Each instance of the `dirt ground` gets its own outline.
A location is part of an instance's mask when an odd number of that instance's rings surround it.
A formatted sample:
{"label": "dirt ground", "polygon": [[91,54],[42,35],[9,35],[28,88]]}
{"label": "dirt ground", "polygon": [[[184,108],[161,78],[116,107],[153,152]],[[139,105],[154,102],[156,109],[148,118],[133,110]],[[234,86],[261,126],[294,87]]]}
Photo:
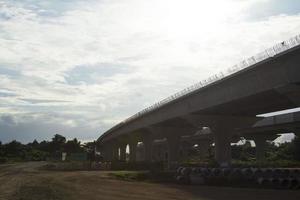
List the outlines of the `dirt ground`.
{"label": "dirt ground", "polygon": [[256,189],[222,187],[192,186],[172,184],[164,184],[141,182],[132,182],[117,180],[108,176],[108,172],[100,171],[55,172],[39,170],[38,168],[46,163],[40,162],[29,162],[16,164],[0,165],[0,199],[7,200],[114,200],[118,199],[135,200],[167,200],[171,199],[196,200],[225,200],[229,199],[256,200],[269,200],[267,199],[278,200],[286,199],[293,200],[300,200],[300,191]]}

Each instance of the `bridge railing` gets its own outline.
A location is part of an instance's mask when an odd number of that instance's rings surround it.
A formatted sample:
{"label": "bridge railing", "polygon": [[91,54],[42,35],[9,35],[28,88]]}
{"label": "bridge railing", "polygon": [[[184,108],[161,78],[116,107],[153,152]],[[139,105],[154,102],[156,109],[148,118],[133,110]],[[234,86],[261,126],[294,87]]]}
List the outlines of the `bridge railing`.
{"label": "bridge railing", "polygon": [[113,127],[111,130],[117,128],[123,124],[131,121],[163,106],[179,98],[189,94],[197,90],[217,81],[229,76],[246,68],[273,57],[296,46],[300,45],[300,34],[290,39],[277,44],[274,46],[256,55],[244,60],[237,64],[231,67],[224,71],[218,73],[193,85],[182,90],[160,101],[155,103],[121,122]]}

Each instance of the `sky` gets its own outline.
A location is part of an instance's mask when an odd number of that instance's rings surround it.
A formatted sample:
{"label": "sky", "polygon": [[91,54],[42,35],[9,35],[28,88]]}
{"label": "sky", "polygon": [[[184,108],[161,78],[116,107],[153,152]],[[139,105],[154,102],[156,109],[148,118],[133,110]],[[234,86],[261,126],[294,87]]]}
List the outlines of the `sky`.
{"label": "sky", "polygon": [[263,50],[300,33],[300,0],[212,0],[208,1],[190,0],[66,0],[12,0],[6,1],[0,0],[0,141],[7,142],[15,139],[22,142],[49,140],[56,133],[64,135],[69,139],[76,137],[82,141],[94,140],[112,126],[148,106],[170,95],[233,65]]}

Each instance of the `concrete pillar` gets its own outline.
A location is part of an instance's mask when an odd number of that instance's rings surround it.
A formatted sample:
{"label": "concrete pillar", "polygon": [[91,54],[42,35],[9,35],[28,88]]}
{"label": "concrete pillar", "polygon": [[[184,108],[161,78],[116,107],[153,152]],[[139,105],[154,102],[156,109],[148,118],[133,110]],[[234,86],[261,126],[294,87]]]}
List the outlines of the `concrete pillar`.
{"label": "concrete pillar", "polygon": [[187,159],[189,156],[189,152],[193,145],[191,144],[194,142],[180,141],[179,150],[179,160],[182,161],[187,160]]}
{"label": "concrete pillar", "polygon": [[119,145],[120,151],[120,160],[122,161],[126,161],[126,148],[127,144],[125,143],[123,143]]}
{"label": "concrete pillar", "polygon": [[108,156],[108,150],[107,145],[103,145],[101,153],[102,157],[103,155],[103,160],[106,161],[108,161],[107,154]]}
{"label": "concrete pillar", "polygon": [[215,153],[215,159],[218,164],[222,167],[226,167],[230,166],[231,162],[231,144],[232,130],[231,130],[227,127],[222,126],[221,128],[220,126],[214,129],[213,128],[214,133]]}
{"label": "concrete pillar", "polygon": [[115,161],[119,160],[119,151],[118,150],[119,148],[117,144],[116,144],[112,146],[113,152],[113,160]]}
{"label": "concrete pillar", "polygon": [[167,142],[165,141],[166,142],[161,142],[158,144],[153,144],[152,149],[152,157],[153,161],[159,162],[160,161],[165,161],[165,153],[167,150],[165,149],[169,149],[165,146],[167,146]]}
{"label": "concrete pillar", "polygon": [[129,145],[129,161],[131,162],[135,162],[136,160],[136,156],[137,142],[130,142]]}
{"label": "concrete pillar", "polygon": [[144,161],[149,162],[153,161],[152,160],[152,146],[153,140],[151,136],[149,135],[144,135],[142,139],[144,146],[145,155],[144,156]]}
{"label": "concrete pillar", "polygon": [[108,143],[109,144],[105,144],[103,150],[104,161],[112,161],[112,157],[113,157],[112,155],[113,151],[112,153],[113,149],[112,150],[111,145]]}
{"label": "concrete pillar", "polygon": [[162,145],[161,143],[158,147],[157,154],[157,161],[164,161],[165,159],[166,145],[164,142]]}
{"label": "concrete pillar", "polygon": [[258,161],[264,161],[265,159],[265,154],[267,146],[267,140],[274,140],[279,136],[277,135],[266,135],[260,134],[262,135],[255,135],[250,137],[254,140],[255,143],[256,157],[257,162]]}
{"label": "concrete pillar", "polygon": [[180,136],[176,134],[172,135],[171,133],[167,138],[168,148],[168,166],[169,168],[173,168],[173,167],[178,165],[179,159],[180,140]]}
{"label": "concrete pillar", "polygon": [[255,146],[256,154],[256,160],[259,161],[264,161],[265,159],[265,154],[267,145],[266,138],[264,137],[255,137],[254,140],[255,144],[256,148]]}
{"label": "concrete pillar", "polygon": [[198,144],[198,148],[200,151],[200,158],[202,158],[202,159],[207,157],[208,155],[211,142],[211,140],[209,140],[203,139],[205,140],[200,140],[196,143]]}
{"label": "concrete pillar", "polygon": [[151,156],[153,161],[158,161],[159,147],[160,146],[156,144],[152,144],[152,153],[151,151],[152,156]]}

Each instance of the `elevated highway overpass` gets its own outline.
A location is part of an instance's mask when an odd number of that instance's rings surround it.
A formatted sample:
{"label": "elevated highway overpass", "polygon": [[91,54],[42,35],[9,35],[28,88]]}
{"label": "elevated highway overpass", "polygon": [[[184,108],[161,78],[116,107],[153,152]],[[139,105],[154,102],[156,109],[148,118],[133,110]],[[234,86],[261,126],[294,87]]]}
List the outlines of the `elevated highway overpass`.
{"label": "elevated highway overpass", "polygon": [[300,36],[297,36],[287,41],[285,41],[263,52],[240,63],[229,69],[163,100],[123,121],[101,135],[97,141],[106,160],[112,160],[117,158],[124,159],[126,146],[128,143],[130,151],[130,160],[135,160],[136,146],[138,142],[143,142],[145,149],[145,156],[147,161],[153,161],[153,156],[151,155],[154,139],[167,138],[169,153],[168,158],[170,163],[178,161],[178,152],[181,136],[193,134],[202,127],[209,127],[213,133],[213,138],[215,145],[215,159],[222,166],[229,166],[231,158],[230,144],[235,135],[237,130],[250,128],[258,121],[262,119],[259,114],[300,107]]}

